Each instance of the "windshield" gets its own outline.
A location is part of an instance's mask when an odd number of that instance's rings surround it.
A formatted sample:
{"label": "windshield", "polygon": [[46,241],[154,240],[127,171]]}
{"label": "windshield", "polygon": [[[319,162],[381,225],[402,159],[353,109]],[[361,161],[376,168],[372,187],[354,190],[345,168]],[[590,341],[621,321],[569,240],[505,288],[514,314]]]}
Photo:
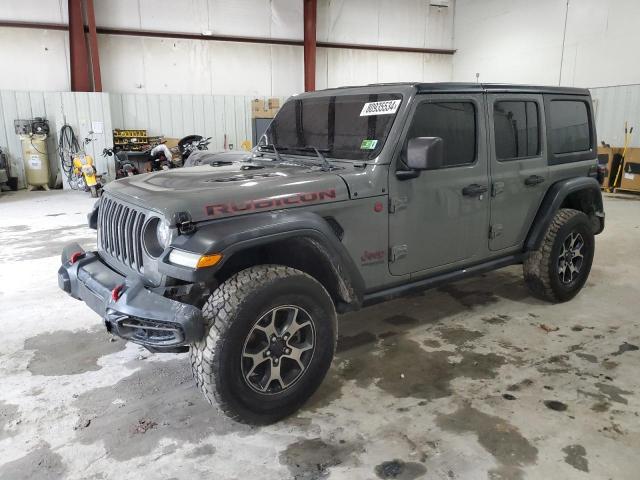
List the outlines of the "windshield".
{"label": "windshield", "polygon": [[397,94],[365,94],[361,95],[346,95],[293,99],[285,103],[269,126],[259,144],[273,145],[282,152],[289,151],[302,155],[315,156],[314,147],[330,158],[357,160],[370,160],[378,155],[383,146],[401,102],[401,96]]}

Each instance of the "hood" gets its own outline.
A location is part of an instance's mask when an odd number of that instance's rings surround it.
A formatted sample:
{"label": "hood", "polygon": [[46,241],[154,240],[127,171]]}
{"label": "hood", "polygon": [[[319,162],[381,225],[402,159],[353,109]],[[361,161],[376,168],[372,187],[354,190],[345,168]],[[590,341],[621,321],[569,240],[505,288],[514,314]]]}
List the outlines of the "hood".
{"label": "hood", "polygon": [[226,154],[212,156],[209,164],[185,168],[179,168],[124,178],[108,184],[105,188],[106,192],[141,207],[157,211],[166,218],[172,218],[176,212],[188,212],[194,222],[252,213],[344,200],[349,198],[348,190],[342,178],[333,172],[324,171],[318,166],[258,159],[248,160],[246,154],[240,156]]}

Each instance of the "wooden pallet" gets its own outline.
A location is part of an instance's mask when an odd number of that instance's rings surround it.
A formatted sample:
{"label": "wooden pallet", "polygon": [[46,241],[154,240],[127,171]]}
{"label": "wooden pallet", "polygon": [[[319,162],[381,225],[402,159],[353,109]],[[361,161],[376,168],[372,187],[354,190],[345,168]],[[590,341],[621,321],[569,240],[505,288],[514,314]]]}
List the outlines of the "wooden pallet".
{"label": "wooden pallet", "polygon": [[638,195],[640,194],[640,190],[633,190],[629,189],[615,188],[613,191],[613,193],[617,193],[628,194]]}

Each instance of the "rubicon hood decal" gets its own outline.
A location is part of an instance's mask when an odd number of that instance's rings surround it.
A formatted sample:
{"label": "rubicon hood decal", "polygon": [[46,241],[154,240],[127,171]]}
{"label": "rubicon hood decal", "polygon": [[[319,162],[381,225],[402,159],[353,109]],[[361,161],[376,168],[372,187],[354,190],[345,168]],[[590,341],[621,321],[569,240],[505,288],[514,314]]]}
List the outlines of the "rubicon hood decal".
{"label": "rubicon hood decal", "polygon": [[297,193],[241,202],[222,203],[206,206],[205,211],[208,216],[218,216],[264,209],[272,209],[308,203],[336,200],[336,193],[335,188],[318,192]]}
{"label": "rubicon hood decal", "polygon": [[336,173],[323,171],[318,166],[255,160],[262,168],[254,172],[246,171],[247,162],[241,161],[214,167],[207,165],[175,169],[130,177],[112,182],[105,187],[106,191],[124,201],[154,210],[167,218],[171,218],[178,212],[189,212],[193,222],[204,221],[287,208],[305,207],[350,199],[345,181]]}

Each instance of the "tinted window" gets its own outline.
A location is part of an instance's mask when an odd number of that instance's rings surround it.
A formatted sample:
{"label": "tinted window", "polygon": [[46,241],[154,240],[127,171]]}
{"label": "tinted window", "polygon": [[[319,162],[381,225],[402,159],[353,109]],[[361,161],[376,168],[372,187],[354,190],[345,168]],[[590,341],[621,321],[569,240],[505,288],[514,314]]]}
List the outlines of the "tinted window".
{"label": "tinted window", "polygon": [[550,105],[550,123],[552,152],[555,154],[560,154],[590,150],[591,144],[590,131],[588,111],[586,103],[581,101],[575,101],[553,100]]}
{"label": "tinted window", "polygon": [[494,103],[494,122],[496,157],[502,160],[539,155],[540,151],[538,116],[538,107],[536,103],[531,101],[503,101]]}
{"label": "tinted window", "polygon": [[[372,94],[370,95],[350,95],[315,97],[291,100],[285,103],[266,131],[260,143],[275,144],[278,149],[301,155],[316,156],[314,152],[295,150],[302,147],[315,146],[328,157],[357,160],[365,160],[375,158],[380,152],[399,109],[401,96],[394,94]],[[365,113],[365,104],[369,104],[369,110]]]}
{"label": "tinted window", "polygon": [[474,104],[470,102],[448,102],[428,103],[424,102],[417,107],[407,138],[424,137],[440,137],[443,141],[443,167],[447,167],[474,163],[476,155],[476,117]]}

